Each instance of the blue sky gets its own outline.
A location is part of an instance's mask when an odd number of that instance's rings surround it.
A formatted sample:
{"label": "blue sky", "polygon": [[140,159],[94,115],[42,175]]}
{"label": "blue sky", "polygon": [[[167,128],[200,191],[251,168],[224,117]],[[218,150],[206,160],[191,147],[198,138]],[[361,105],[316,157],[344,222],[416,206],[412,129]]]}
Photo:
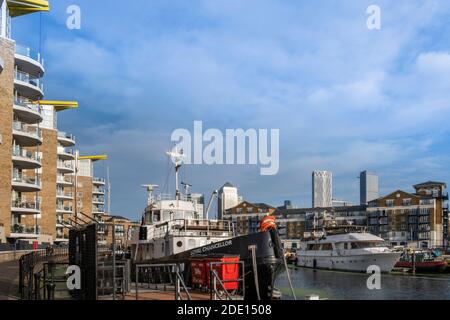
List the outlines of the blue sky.
{"label": "blue sky", "polygon": [[[195,190],[207,194],[228,180],[236,185],[247,200],[278,205],[287,198],[302,207],[311,205],[311,171],[315,169],[331,170],[334,174],[334,197],[355,201],[359,200],[359,172],[365,169],[379,172],[382,194],[398,189],[412,190],[410,185],[430,179],[448,182],[450,151],[448,122],[450,111],[450,2],[402,0],[394,1],[309,1],[223,0],[169,1],[165,0],[101,1],[51,1],[52,13],[14,19],[13,34],[18,42],[42,49],[46,62],[45,90],[47,99],[79,100],[79,110],[60,113],[59,128],[76,134],[79,149],[85,154],[109,154],[112,186],[112,211],[136,219],[145,204],[146,195],[139,185],[146,183],[165,184],[168,162],[164,154],[170,146],[170,133],[177,128],[192,129],[194,120],[203,120],[205,128],[280,128],[280,173],[275,176],[260,176],[257,166],[187,166],[182,177],[193,185]],[[368,31],[366,8],[372,4],[380,5],[382,12],[382,28],[378,31]],[[68,30],[66,8],[72,4],[80,5],[82,16],[82,30]],[[106,164],[97,164],[98,175],[104,174]]]}

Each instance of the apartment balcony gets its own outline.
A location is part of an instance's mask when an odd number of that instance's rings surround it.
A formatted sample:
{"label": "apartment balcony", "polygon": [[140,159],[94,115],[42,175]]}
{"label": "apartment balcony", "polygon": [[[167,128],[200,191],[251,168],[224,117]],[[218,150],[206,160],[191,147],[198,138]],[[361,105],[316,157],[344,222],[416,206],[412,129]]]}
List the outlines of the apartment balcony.
{"label": "apartment balcony", "polygon": [[56,212],[60,214],[72,214],[74,213],[73,206],[71,205],[65,205],[57,204],[56,208]]}
{"label": "apartment balcony", "polygon": [[69,192],[59,191],[57,191],[56,197],[58,198],[56,199],[67,200],[73,200],[74,198],[74,197],[73,193]]}
{"label": "apartment balcony", "polygon": [[42,112],[40,105],[31,103],[32,102],[21,101],[17,98],[14,102],[13,109],[16,115],[24,122],[28,124],[36,124],[42,122],[43,119]]}
{"label": "apartment balcony", "polygon": [[69,176],[57,176],[57,185],[64,186],[73,186],[73,178]]}
{"label": "apartment balcony", "polygon": [[36,192],[41,191],[41,182],[39,178],[35,176],[36,177],[27,177],[26,175],[22,174],[14,174],[13,177],[12,181],[12,185],[13,189],[19,192]]}
{"label": "apartment balcony", "polygon": [[62,173],[65,174],[73,173],[75,172],[73,164],[69,162],[59,161],[57,163],[57,170]]}
{"label": "apartment balcony", "polygon": [[75,152],[71,149],[67,149],[63,147],[58,147],[57,150],[57,154],[59,159],[64,161],[73,160],[75,159]]}
{"label": "apartment balcony", "polygon": [[13,136],[16,141],[20,146],[27,147],[37,146],[42,144],[42,133],[40,129],[36,126],[27,124],[23,122],[17,121],[13,121]]}
{"label": "apartment balcony", "polygon": [[93,206],[92,209],[92,214],[95,215],[101,215],[105,214],[105,210],[102,208],[98,208],[100,207]]}
{"label": "apartment balcony", "polygon": [[29,214],[30,215],[40,214],[41,212],[41,206],[39,202],[35,201],[29,202],[31,201],[23,201],[20,199],[16,199],[18,200],[13,200],[11,204],[11,212],[15,214],[25,215]]}
{"label": "apartment balcony", "polygon": [[23,225],[19,225],[17,224],[11,227],[11,233],[9,237],[11,238],[22,239],[38,239],[40,235],[41,231],[39,226],[35,227],[30,227]]}
{"label": "apartment balcony", "polygon": [[95,205],[103,205],[105,204],[105,200],[101,198],[95,197],[93,197],[92,202]]}
{"label": "apartment balcony", "polygon": [[75,140],[75,136],[68,134],[64,132],[58,132],[57,138],[59,143],[64,147],[71,147],[75,145],[76,144]]}
{"label": "apartment balcony", "polygon": [[39,77],[33,76],[28,73],[21,71],[16,70],[14,74],[14,82],[15,88],[20,95],[30,100],[35,101],[41,100],[44,95],[43,90],[43,80]]}
{"label": "apartment balcony", "polygon": [[35,152],[31,152],[19,147],[20,146],[13,146],[12,153],[12,158],[14,166],[20,169],[34,169],[41,168],[42,164],[41,165],[41,160],[37,153]]}
{"label": "apartment balcony", "polygon": [[105,190],[101,188],[93,188],[92,194],[93,193],[95,195],[105,195]]}
{"label": "apartment balcony", "polygon": [[102,178],[100,178],[94,177],[93,180],[93,184],[99,186],[104,186],[106,184],[106,180]]}
{"label": "apartment balcony", "polygon": [[39,52],[35,51],[30,48],[26,46],[16,44],[15,60],[15,64],[17,65],[19,69],[30,74],[36,74],[43,75],[45,71],[44,68],[44,61]]}

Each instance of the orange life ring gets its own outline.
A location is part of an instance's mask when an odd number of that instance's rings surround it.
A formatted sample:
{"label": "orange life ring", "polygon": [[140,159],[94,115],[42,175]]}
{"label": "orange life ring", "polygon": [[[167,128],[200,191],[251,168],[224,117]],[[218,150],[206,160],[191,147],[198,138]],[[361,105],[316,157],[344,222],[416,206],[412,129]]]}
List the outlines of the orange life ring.
{"label": "orange life ring", "polygon": [[260,230],[263,232],[273,229],[276,229],[276,221],[275,223],[276,218],[273,216],[267,216],[262,219],[260,225]]}

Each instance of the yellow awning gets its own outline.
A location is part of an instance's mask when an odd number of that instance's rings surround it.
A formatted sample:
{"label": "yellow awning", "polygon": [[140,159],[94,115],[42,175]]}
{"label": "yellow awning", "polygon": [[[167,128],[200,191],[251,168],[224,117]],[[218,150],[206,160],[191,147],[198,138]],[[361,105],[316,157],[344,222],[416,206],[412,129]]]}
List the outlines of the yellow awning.
{"label": "yellow awning", "polygon": [[15,17],[42,11],[48,12],[50,10],[49,6],[49,2],[45,0],[7,0],[7,2],[11,17]]}
{"label": "yellow awning", "polygon": [[69,109],[75,109],[79,107],[78,102],[74,101],[54,101],[40,100],[42,101],[38,101],[36,104],[53,106],[57,112]]}
{"label": "yellow awning", "polygon": [[108,156],[106,155],[93,155],[89,156],[81,156],[80,155],[79,160],[90,160],[96,162],[94,161],[108,160]]}

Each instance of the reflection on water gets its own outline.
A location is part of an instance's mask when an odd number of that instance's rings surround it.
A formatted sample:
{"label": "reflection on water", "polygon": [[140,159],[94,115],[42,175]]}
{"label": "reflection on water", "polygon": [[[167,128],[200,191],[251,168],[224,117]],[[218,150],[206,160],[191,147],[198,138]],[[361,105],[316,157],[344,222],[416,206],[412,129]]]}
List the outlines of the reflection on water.
{"label": "reflection on water", "polygon": [[[450,299],[450,274],[424,275],[411,276],[409,275],[401,275],[381,274],[381,290],[369,290],[366,285],[369,274],[307,269],[299,268],[297,269],[289,269],[291,276],[297,299],[304,299],[305,296],[311,294],[318,294],[321,298],[337,300],[367,300],[371,299],[402,300],[415,300],[434,299],[445,300]],[[292,299],[292,295],[285,271],[277,277],[276,287],[283,293],[283,299]]]}

